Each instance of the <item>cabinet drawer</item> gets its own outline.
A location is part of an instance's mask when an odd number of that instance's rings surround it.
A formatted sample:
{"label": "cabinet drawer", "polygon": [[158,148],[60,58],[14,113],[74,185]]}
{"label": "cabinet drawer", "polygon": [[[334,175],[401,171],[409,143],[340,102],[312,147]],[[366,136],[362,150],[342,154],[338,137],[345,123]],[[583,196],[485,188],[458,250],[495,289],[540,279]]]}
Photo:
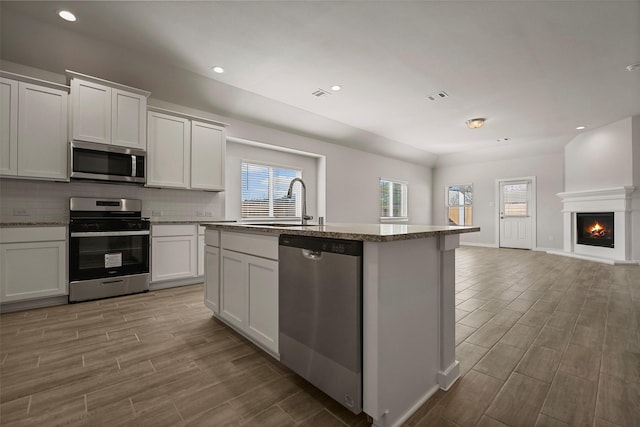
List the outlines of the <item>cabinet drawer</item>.
{"label": "cabinet drawer", "polygon": [[196,230],[194,225],[153,225],[152,228],[152,237],[184,236],[196,235]]}
{"label": "cabinet drawer", "polygon": [[222,231],[221,236],[221,244],[222,248],[238,252],[254,255],[260,257],[278,260],[278,236],[262,234],[256,234],[229,232]]}
{"label": "cabinet drawer", "polygon": [[18,227],[14,228],[0,228],[0,243],[6,243],[33,242],[58,241],[65,241],[67,237],[66,227]]}
{"label": "cabinet drawer", "polygon": [[209,246],[218,247],[220,246],[220,232],[217,230],[206,230],[205,233],[205,244]]}

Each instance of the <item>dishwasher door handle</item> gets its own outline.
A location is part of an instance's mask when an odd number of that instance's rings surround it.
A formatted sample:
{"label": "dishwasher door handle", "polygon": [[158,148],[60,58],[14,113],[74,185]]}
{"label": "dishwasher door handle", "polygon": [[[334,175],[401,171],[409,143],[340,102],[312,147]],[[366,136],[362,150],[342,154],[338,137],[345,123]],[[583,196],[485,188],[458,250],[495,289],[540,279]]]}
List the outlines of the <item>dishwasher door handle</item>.
{"label": "dishwasher door handle", "polygon": [[302,253],[305,258],[311,260],[317,261],[322,259],[322,252],[320,251],[315,251],[306,249],[302,249]]}

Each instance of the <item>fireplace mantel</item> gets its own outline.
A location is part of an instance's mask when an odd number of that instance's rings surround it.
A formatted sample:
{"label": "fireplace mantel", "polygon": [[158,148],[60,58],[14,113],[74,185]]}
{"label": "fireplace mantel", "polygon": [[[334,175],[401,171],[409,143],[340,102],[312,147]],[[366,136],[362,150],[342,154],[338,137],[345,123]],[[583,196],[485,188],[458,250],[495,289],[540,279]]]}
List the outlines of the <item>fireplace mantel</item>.
{"label": "fireplace mantel", "polygon": [[[564,220],[563,227],[564,244],[563,251],[549,251],[551,253],[613,264],[634,262],[630,259],[631,249],[631,240],[630,235],[631,225],[632,193],[636,190],[632,185],[620,187],[560,193],[556,195],[562,199],[563,207],[562,211]],[[577,212],[614,212],[615,230],[615,248],[594,247],[577,244],[576,229],[576,216]]]}

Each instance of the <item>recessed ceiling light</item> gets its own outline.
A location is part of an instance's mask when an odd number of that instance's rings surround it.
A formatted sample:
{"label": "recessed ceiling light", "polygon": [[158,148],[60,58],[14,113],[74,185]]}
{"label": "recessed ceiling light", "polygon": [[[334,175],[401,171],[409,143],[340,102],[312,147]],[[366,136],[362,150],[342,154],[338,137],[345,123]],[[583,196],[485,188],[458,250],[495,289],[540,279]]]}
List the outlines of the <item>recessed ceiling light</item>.
{"label": "recessed ceiling light", "polygon": [[636,64],[632,64],[627,66],[626,69],[629,71],[635,71],[640,70],[640,63]]}
{"label": "recessed ceiling light", "polygon": [[62,10],[58,12],[58,15],[63,19],[70,22],[75,22],[77,19],[75,15],[71,12],[66,10]]}
{"label": "recessed ceiling light", "polygon": [[577,125],[576,130],[581,130],[585,129],[585,126],[578,126]]}
{"label": "recessed ceiling light", "polygon": [[215,66],[211,69],[216,73],[220,74],[224,73],[224,68],[219,66]]}
{"label": "recessed ceiling light", "polygon": [[484,125],[485,119],[483,118],[473,118],[475,119],[470,119],[466,121],[467,126],[471,129],[474,129],[482,127]]}
{"label": "recessed ceiling light", "polygon": [[343,88],[339,85],[333,85],[331,88],[332,91],[339,91]]}

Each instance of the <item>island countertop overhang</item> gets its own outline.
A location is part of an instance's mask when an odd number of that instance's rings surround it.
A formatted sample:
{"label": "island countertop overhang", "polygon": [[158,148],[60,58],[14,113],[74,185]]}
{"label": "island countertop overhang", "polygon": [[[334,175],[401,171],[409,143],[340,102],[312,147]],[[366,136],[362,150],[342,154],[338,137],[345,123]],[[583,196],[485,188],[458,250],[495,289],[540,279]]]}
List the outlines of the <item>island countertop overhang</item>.
{"label": "island countertop overhang", "polygon": [[203,225],[209,229],[240,232],[296,235],[373,242],[385,242],[426,238],[446,235],[467,233],[480,231],[480,227],[466,226],[413,225],[405,224],[330,223],[323,225],[291,225],[281,226],[261,224],[231,223],[208,223]]}

